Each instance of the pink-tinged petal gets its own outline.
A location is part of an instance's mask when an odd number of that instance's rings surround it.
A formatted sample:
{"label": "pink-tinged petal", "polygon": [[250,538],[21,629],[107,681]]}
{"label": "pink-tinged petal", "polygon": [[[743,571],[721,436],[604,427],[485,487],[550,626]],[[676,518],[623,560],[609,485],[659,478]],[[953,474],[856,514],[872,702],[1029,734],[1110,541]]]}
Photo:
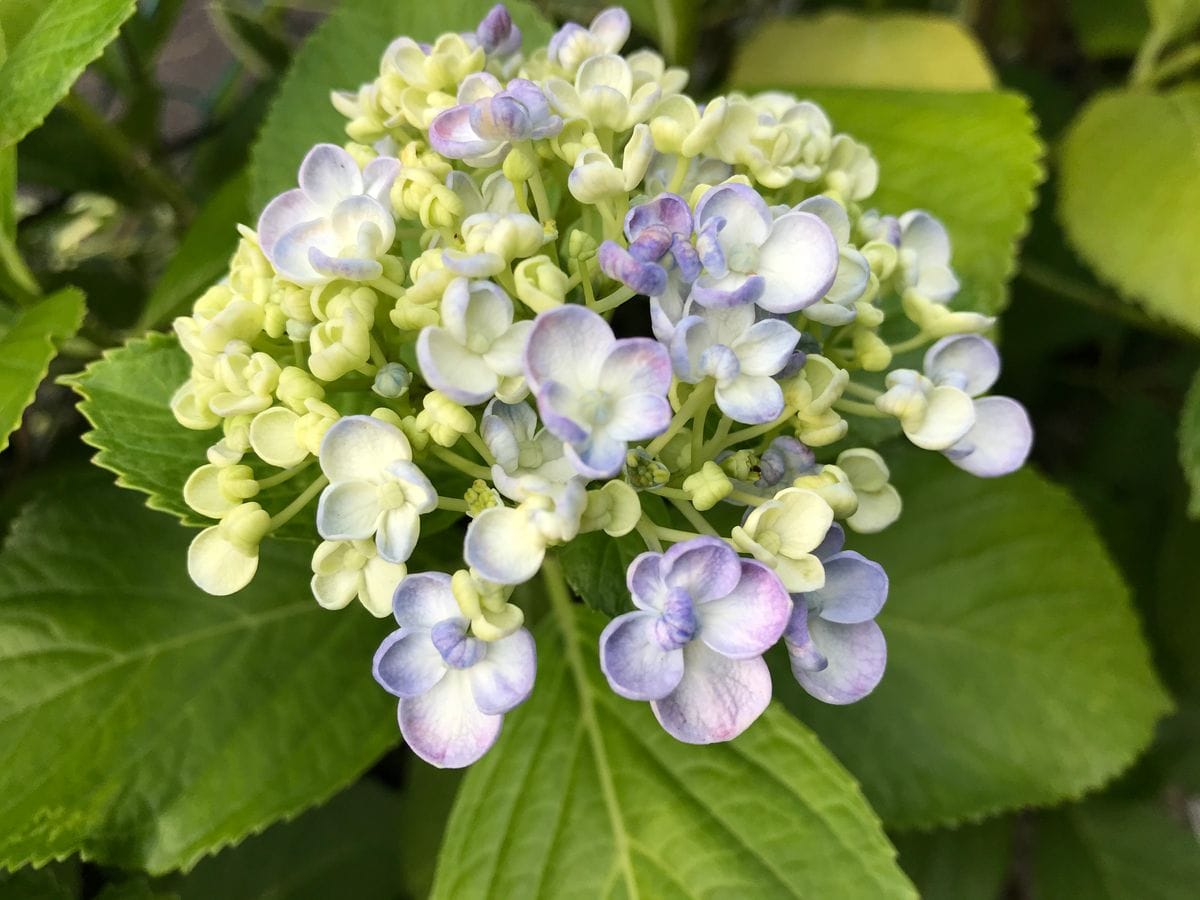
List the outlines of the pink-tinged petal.
{"label": "pink-tinged petal", "polygon": [[580,396],[578,392],[557,381],[547,381],[542,384],[536,395],[538,410],[547,431],[559,439],[572,444],[585,442],[589,435],[589,430],[581,420],[583,414],[579,402]]}
{"label": "pink-tinged petal", "polygon": [[269,203],[260,216],[257,227],[258,242],[265,255],[271,257],[275,245],[281,236],[296,225],[317,219],[322,216],[322,211],[299,189],[292,189],[276,197]]}
{"label": "pink-tinged petal", "polygon": [[770,701],[772,689],[769,671],[761,657],[739,660],[730,659],[714,651],[700,641],[693,641],[684,648],[684,675],[673,693],[651,703],[653,711],[661,724],[671,735],[686,743],[703,744],[732,740],[748,728],[766,708]]}
{"label": "pink-tinged petal", "polygon": [[669,588],[684,589],[695,603],[701,604],[727,595],[735,588],[742,576],[739,556],[727,543],[717,538],[702,536],[672,546],[663,556],[660,567],[665,585]]}
{"label": "pink-tinged petal", "polygon": [[312,250],[323,248],[335,250],[335,241],[327,219],[321,218],[296,225],[283,233],[274,244],[268,256],[277,273],[286,279],[300,286],[313,286],[326,282],[330,277],[321,274],[313,266],[310,258]]}
{"label": "pink-tinged petal", "polygon": [[430,144],[438,153],[451,159],[463,159],[483,156],[496,149],[498,142],[484,138],[477,134],[471,124],[470,117],[470,106],[460,105],[439,113],[432,121],[429,133]]}
{"label": "pink-tinged petal", "polygon": [[482,659],[467,670],[475,703],[481,711],[491,714],[499,714],[511,710],[529,697],[534,685],[536,670],[536,649],[533,637],[526,629],[522,628],[508,636],[486,644],[486,652]]}
{"label": "pink-tinged petal", "polygon": [[760,248],[758,272],[765,280],[764,290],[757,302],[765,310],[776,313],[787,313],[802,309],[818,301],[828,292],[836,277],[839,257],[837,241],[827,225],[816,216],[802,212],[791,212],[775,221],[770,236]]}
{"label": "pink-tinged petal", "polygon": [[740,244],[762,245],[771,232],[772,217],[766,203],[756,191],[746,185],[733,182],[719,185],[707,191],[698,204],[695,217],[697,231],[702,230],[710,220],[719,217],[726,221],[718,236],[723,247],[731,239]]}
{"label": "pink-tinged petal", "polygon": [[684,655],[681,649],[665,650],[656,638],[657,614],[639,611],[618,616],[608,624],[600,636],[599,649],[601,668],[614,692],[623,697],[633,700],[654,700],[663,698],[677,687],[684,673]]}
{"label": "pink-tinged petal", "polygon": [[397,622],[402,626],[428,630],[438,623],[447,619],[458,617],[461,613],[452,593],[450,576],[442,572],[408,574],[396,589],[393,601],[393,610]]}
{"label": "pink-tinged petal", "polygon": [[505,507],[493,507],[485,510],[473,519],[468,527],[464,548],[464,558],[484,579],[501,584],[519,584],[534,578],[541,566],[545,552],[545,539],[533,526],[528,514],[521,510]]}
{"label": "pink-tinged petal", "polygon": [[735,339],[730,345],[737,355],[742,373],[753,376],[776,376],[789,361],[801,336],[799,332],[787,322],[779,319],[766,319],[750,326],[741,337]]}
{"label": "pink-tinged petal", "polygon": [[425,693],[435,686],[446,674],[447,666],[432,642],[428,628],[401,628],[384,639],[374,656],[372,671],[377,682],[387,691],[401,698],[411,698]]}
{"label": "pink-tinged petal", "polygon": [[944,337],[929,348],[924,357],[924,370],[926,375],[936,383],[956,386],[972,397],[977,397],[985,392],[995,383],[1000,373],[1000,356],[994,344],[982,336],[970,334]]}
{"label": "pink-tinged petal", "polygon": [[668,352],[660,343],[648,338],[626,338],[615,342],[603,363],[600,371],[598,387],[615,396],[641,394],[655,394],[665,397],[670,387],[672,375],[672,367]]}
{"label": "pink-tinged petal", "polygon": [[718,384],[715,393],[716,402],[721,411],[735,421],[744,424],[764,424],[778,418],[783,411],[784,399],[781,387],[773,378],[743,374],[726,384]]}
{"label": "pink-tinged petal", "polygon": [[[799,664],[793,654],[793,673],[800,684],[808,693],[817,699],[830,704],[843,705],[862,699],[876,687],[885,672],[887,654],[886,641],[879,626],[873,621],[850,624],[832,623],[816,616],[809,616],[808,629],[812,646],[827,662],[826,666],[816,671]],[[793,649],[789,643],[789,653]]]}
{"label": "pink-tinged petal", "polygon": [[406,505],[383,512],[379,520],[376,536],[376,546],[380,557],[391,563],[404,563],[410,558],[419,536],[420,526],[419,515],[411,505]]}
{"label": "pink-tinged petal", "polygon": [[599,314],[578,305],[566,305],[538,314],[525,351],[525,374],[532,390],[537,393],[542,382],[552,380],[574,388],[589,390],[597,385],[601,370],[616,340],[609,325]]}
{"label": "pink-tinged petal", "polygon": [[411,446],[401,430],[390,424],[366,415],[342,417],[329,428],[322,440],[320,448],[320,462],[323,473],[333,482],[352,480],[374,480],[380,478],[388,465],[398,460],[410,461],[412,457]]}
{"label": "pink-tinged petal", "polygon": [[300,187],[316,206],[330,212],[338,203],[346,198],[363,192],[362,172],[352,156],[344,149],[331,143],[317,144],[310,150],[301,164],[298,179]]}
{"label": "pink-tinged petal", "polygon": [[327,540],[349,540],[370,538],[374,535],[381,510],[377,489],[374,485],[361,481],[344,481],[329,485],[321,494],[316,515],[316,523],[319,534]]}
{"label": "pink-tinged petal", "polygon": [[649,394],[637,394],[620,397],[614,406],[612,418],[607,426],[606,432],[610,437],[623,441],[638,441],[657,436],[665,431],[672,419],[672,410],[665,396]]}
{"label": "pink-tinged petal", "polygon": [[499,384],[496,373],[491,370],[481,357],[470,352],[445,329],[435,326],[428,326],[419,333],[416,345],[416,352],[422,375],[430,386],[442,392],[460,404],[471,405],[485,402],[493,396]]}
{"label": "pink-tinged petal", "polygon": [[594,433],[589,439],[579,445],[567,444],[564,448],[564,454],[572,463],[579,474],[591,479],[615,477],[624,464],[627,447],[626,441],[616,439],[604,433]]}
{"label": "pink-tinged petal", "polygon": [[418,757],[439,768],[462,768],[476,762],[496,742],[504,716],[482,713],[475,704],[468,675],[462,670],[453,670],[428,692],[418,697],[403,699],[399,702],[398,718],[401,732],[406,742]]}
{"label": "pink-tinged petal", "polygon": [[792,607],[792,600],[774,572],[759,562],[741,559],[741,579],[728,595],[696,605],[696,614],[700,623],[699,638],[713,650],[732,659],[744,659],[760,656],[780,639],[787,624]]}
{"label": "pink-tinged petal", "polygon": [[661,612],[667,592],[661,573],[661,562],[664,554],[653,552],[645,552],[636,557],[627,568],[626,582],[635,606],[643,610]]}
{"label": "pink-tinged petal", "polygon": [[826,581],[822,588],[805,594],[806,601],[827,621],[843,624],[854,624],[875,619],[886,601],[889,585],[888,577],[882,566],[854,551],[844,551],[822,559]]}
{"label": "pink-tinged petal", "polygon": [[1015,471],[1024,465],[1032,446],[1033,430],[1027,413],[1021,404],[1009,397],[993,396],[975,400],[975,424],[961,440],[944,452],[956,466],[979,477],[998,477]]}

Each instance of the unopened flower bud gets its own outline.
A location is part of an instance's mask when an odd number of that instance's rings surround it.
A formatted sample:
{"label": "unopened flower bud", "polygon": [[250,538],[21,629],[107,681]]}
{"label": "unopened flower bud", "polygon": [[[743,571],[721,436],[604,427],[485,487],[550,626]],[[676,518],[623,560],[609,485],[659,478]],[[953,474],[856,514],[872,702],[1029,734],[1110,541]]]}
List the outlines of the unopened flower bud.
{"label": "unopened flower bud", "polygon": [[545,255],[539,255],[523,260],[513,269],[517,297],[535,312],[541,312],[563,304],[565,300],[569,277]]}
{"label": "unopened flower bud", "polygon": [[486,482],[481,479],[476,479],[463,495],[468,508],[466,513],[473,518],[486,509],[503,505],[498,492]]}
{"label": "unopened flower bud", "polygon": [[439,391],[432,391],[424,397],[423,408],[416,418],[416,426],[426,432],[438,444],[444,447],[451,447],[465,434],[474,431],[476,424],[474,418],[469,411]]}
{"label": "unopened flower bud", "polygon": [[581,520],[580,528],[583,532],[601,530],[613,537],[620,537],[633,530],[642,514],[641,502],[635,490],[624,481],[612,480],[605,483],[600,489],[587,492],[587,504]]}
{"label": "unopened flower bud", "polygon": [[389,363],[380,368],[374,380],[372,387],[373,392],[386,399],[399,399],[407,394],[413,378],[412,374],[406,367],[399,363]]}
{"label": "unopened flower bud", "polygon": [[670,469],[646,450],[640,447],[634,447],[627,451],[624,474],[627,482],[636,489],[641,490],[664,486],[670,479]]}
{"label": "unopened flower bud", "polygon": [[716,462],[708,459],[700,469],[684,480],[681,488],[690,495],[694,507],[701,512],[710,509],[732,492],[733,486],[728,476]]}

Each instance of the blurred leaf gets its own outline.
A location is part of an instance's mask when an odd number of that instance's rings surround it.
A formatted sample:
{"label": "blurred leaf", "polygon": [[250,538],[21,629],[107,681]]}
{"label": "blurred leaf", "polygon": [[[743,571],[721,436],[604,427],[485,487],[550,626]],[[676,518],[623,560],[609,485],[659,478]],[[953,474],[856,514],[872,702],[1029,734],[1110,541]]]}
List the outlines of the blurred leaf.
{"label": "blurred leaf", "polygon": [[75,334],[82,323],[85,310],[83,293],[73,288],[67,288],[20,312],[0,338],[0,451],[8,446],[9,437],[20,425],[23,411],[32,402],[38,386],[46,375],[59,343]]}
{"label": "blurred leaf", "polygon": [[645,543],[635,531],[618,539],[599,531],[581,535],[560,549],[560,558],[565,576],[573,591],[592,608],[613,617],[631,609],[629,592],[626,586],[626,570],[634,558],[645,550]]}
{"label": "blurred leaf", "polygon": [[0,293],[24,301],[32,300],[40,295],[39,285],[23,259],[17,245],[17,235],[15,203],[17,184],[17,155],[15,146],[0,148]]}
{"label": "blurred leaf", "polygon": [[1071,20],[1083,50],[1089,57],[1100,58],[1123,56],[1134,56],[1150,28],[1145,0],[1070,0],[1069,9]]}
{"label": "blurred leaf", "polygon": [[142,508],[135,498],[111,487],[103,474],[91,471],[63,480],[17,517],[0,557],[0,745],[21,748],[0,771],[0,865],[14,866],[75,852],[98,862],[157,873],[181,867],[326,798],[354,779],[396,740],[393,705],[370,678],[370,663],[382,626],[358,609],[332,614],[312,602],[308,588],[308,548],[276,543],[267,544],[255,584],[232,598],[211,597],[194,588],[184,572],[189,532]]}
{"label": "blurred leaf", "polygon": [[916,894],[894,861],[894,852],[852,780],[807,729],[774,705],[742,736],[730,743],[699,747],[680,743],[660,729],[647,705],[616,697],[601,676],[595,648],[605,617],[573,604],[559,613],[560,639],[543,631],[537,684],[532,699],[508,715],[498,745],[467,772],[454,807],[441,853],[433,897],[461,899],[486,896],[641,896],[912,897]]}
{"label": "blurred leaf", "polygon": [[[434,3],[398,3],[393,0],[344,0],[299,50],[268,115],[252,153],[251,173],[253,210],[258,211],[277,194],[294,186],[300,161],[314,144],[324,141],[343,143],[345,119],[330,105],[329,92],[336,89],[352,90],[377,76],[380,58],[388,43],[400,34],[419,40],[431,40],[442,32],[472,30],[494,4],[494,0],[444,0]],[[553,29],[526,2],[508,2],[508,7],[522,30],[526,47],[547,41]]]}
{"label": "blurred leaf", "polygon": [[87,64],[99,56],[105,45],[116,37],[119,27],[135,10],[135,0],[93,0],[84,4],[76,0],[6,0],[5,5],[23,8],[5,15],[21,15],[27,25],[22,35],[8,38],[8,57],[0,68],[0,148],[15,143],[40,123],[76,80]]}
{"label": "blurred leaf", "polygon": [[261,897],[276,900],[323,900],[334,897],[352,897],[356,900],[386,900],[397,896],[401,860],[408,856],[408,849],[399,842],[402,817],[425,818],[418,808],[405,809],[397,793],[369,780],[362,780],[318,808],[310,810],[294,821],[276,824],[241,844],[200,862],[190,874],[171,886],[181,900],[256,900]]}
{"label": "blurred leaf", "polygon": [[402,803],[406,813],[401,819],[399,839],[396,845],[399,849],[403,885],[408,896],[415,898],[429,897],[433,885],[439,850],[442,844],[455,798],[464,776],[462,770],[437,769],[412,758],[402,796]]}
{"label": "blurred leaf", "polygon": [[199,211],[148,299],[138,326],[139,331],[168,324],[175,316],[187,313],[199,295],[227,272],[229,260],[238,245],[239,235],[236,226],[249,220],[248,198],[249,184],[248,172],[242,171],[225,183]]}
{"label": "blurred leaf", "polygon": [[39,868],[25,867],[12,872],[0,871],[0,900],[74,900],[80,896],[82,889],[80,867],[76,860],[53,862]]}
{"label": "blurred leaf", "polygon": [[807,90],[797,82],[781,84],[823,105],[837,128],[868,144],[881,167],[880,188],[865,204],[896,215],[914,207],[929,210],[946,224],[954,245],[953,263],[963,287],[953,306],[996,313],[1007,304],[1007,281],[1014,272],[1017,242],[1026,232],[1042,170],[1039,161],[1042,150],[1024,97],[1010,93],[945,93],[823,88]]}
{"label": "blurred leaf", "polygon": [[1200,23],[1200,0],[1147,0],[1151,21],[1156,31],[1171,39],[1180,37],[1196,28]]}
{"label": "blurred leaf", "polygon": [[923,900],[996,900],[1001,896],[1011,855],[1013,822],[1005,816],[953,829],[901,833],[893,838],[899,852],[901,865],[917,887]]}
{"label": "blurred leaf", "polygon": [[1195,837],[1169,820],[1163,811],[1150,802],[1131,802],[1102,798],[1039,816],[1034,855],[1035,898],[1050,900],[1073,897],[1112,900],[1191,900],[1200,882],[1200,848]]}
{"label": "blurred leaf", "polygon": [[996,88],[996,79],[982,46],[960,23],[947,17],[910,13],[861,14],[837,10],[813,16],[765,21],[739,48],[729,80],[740,88],[770,88],[783,83],[791,85],[904,89],[938,91],[982,91]]}
{"label": "blurred leaf", "polygon": [[1200,519],[1200,372],[1196,377],[1186,396],[1181,416],[1179,433],[1180,449],[1180,462],[1191,491],[1188,512],[1191,517]]}
{"label": "blurred leaf", "polygon": [[887,568],[892,592],[879,621],[889,643],[888,669],[876,692],[851,707],[832,707],[812,700],[782,671],[775,692],[810,725],[862,783],[865,793],[890,827],[905,828],[957,823],[1011,809],[1077,797],[1116,776],[1150,743],[1155,724],[1171,705],[1153,669],[1124,585],[1086,516],[1067,493],[1028,470],[994,481],[972,478],[936,455],[913,452],[887,457],[906,505],[902,525],[879,535],[857,535],[851,546]]}
{"label": "blurred leaf", "polygon": [[1089,103],[1066,136],[1062,149],[1060,217],[1070,241],[1100,276],[1146,307],[1151,314],[1200,333],[1200,256],[1194,252],[1200,233],[1193,210],[1200,205],[1200,167],[1196,165],[1197,123],[1200,112],[1200,85],[1188,85],[1162,95],[1127,91],[1103,93]]}
{"label": "blurred leaf", "polygon": [[685,64],[691,60],[695,45],[698,15],[701,6],[691,0],[629,0],[622,4],[628,11],[635,27],[655,38],[664,56],[669,63]]}
{"label": "blurred leaf", "polygon": [[271,12],[270,8],[255,10],[251,8],[242,0],[217,0],[209,4],[208,10],[213,26],[241,64],[258,77],[269,76],[284,70],[290,60],[291,51],[282,28],[268,26],[267,20]]}
{"label": "blurred leaf", "polygon": [[[179,517],[185,524],[199,526],[213,524],[190,509],[183,500],[183,486],[193,470],[206,462],[206,449],[220,438],[220,430],[201,432],[186,429],[176,421],[169,406],[172,395],[190,376],[191,362],[174,337],[153,333],[107,353],[70,381],[82,398],[78,408],[94,428],[83,436],[84,442],[98,449],[94,463],[117,474],[117,484],[148,494],[147,507]],[[313,481],[319,473],[315,464],[289,481],[261,492],[253,499],[271,512],[278,512]],[[271,536],[316,541],[314,517],[300,514]]]}

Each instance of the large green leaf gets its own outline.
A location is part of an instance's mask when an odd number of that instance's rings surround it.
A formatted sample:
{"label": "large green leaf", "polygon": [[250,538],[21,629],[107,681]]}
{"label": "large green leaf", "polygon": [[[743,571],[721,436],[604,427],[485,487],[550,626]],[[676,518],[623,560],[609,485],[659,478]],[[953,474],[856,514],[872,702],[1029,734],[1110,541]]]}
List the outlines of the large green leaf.
{"label": "large green leaf", "polygon": [[[377,76],[381,53],[392,39],[403,34],[418,40],[431,40],[442,32],[472,30],[494,4],[493,0],[441,0],[429,3],[388,0],[344,0],[301,48],[266,119],[252,155],[251,169],[253,209],[261,209],[274,195],[294,186],[299,163],[312,145],[325,141],[343,143],[345,119],[328,102],[331,90],[354,89]],[[522,30],[526,47],[547,41],[552,28],[524,1],[506,3]]]}
{"label": "large green leaf", "polygon": [[999,900],[1010,861],[1013,825],[1008,817],[997,817],[978,824],[965,825],[955,829],[940,829],[924,832],[905,832],[894,837],[903,868],[917,886],[923,900]]}
{"label": "large green leaf", "polygon": [[917,207],[932,212],[946,224],[954,245],[953,264],[962,282],[962,290],[954,305],[994,313],[1007,303],[1006,283],[1014,271],[1017,241],[1025,234],[1041,174],[1041,149],[1025,98],[1009,92],[962,93],[823,88],[811,88],[782,80],[776,83],[823,104],[837,128],[868,144],[880,162],[880,187],[867,204],[895,214]]}
{"label": "large green leaf", "polygon": [[766,21],[738,49],[730,79],[742,88],[770,87],[778,85],[783,74],[788,83],[808,86],[859,87],[944,91],[985,91],[996,87],[995,75],[978,40],[956,20],[947,17],[910,13],[886,13],[864,14],[837,10],[811,16]]}
{"label": "large green leaf", "polygon": [[619,538],[613,538],[602,532],[593,532],[579,536],[561,549],[560,556],[565,576],[573,591],[591,607],[612,617],[632,609],[626,582],[626,571],[635,557],[646,550],[645,543],[636,531]]}
{"label": "large green leaf", "polygon": [[1200,373],[1198,373],[1186,395],[1179,425],[1180,462],[1191,491],[1188,507],[1189,516],[1200,519]]}
{"label": "large green leaf", "polygon": [[906,507],[900,523],[880,535],[855,537],[851,546],[884,565],[891,579],[891,595],[879,621],[889,643],[888,669],[876,692],[851,707],[828,706],[809,699],[793,682],[776,689],[859,779],[869,799],[889,826],[898,828],[960,822],[1003,810],[1073,798],[1100,785],[1125,768],[1150,741],[1155,723],[1171,705],[1154,671],[1124,584],[1083,512],[1066,492],[1027,470],[997,481],[974,479],[934,454],[888,456]]}
{"label": "large green leaf", "polygon": [[144,509],[133,496],[115,489],[97,472],[63,478],[15,521],[0,557],[0,745],[9,749],[0,776],[0,866],[16,866],[78,852],[86,859],[157,873],[190,865],[202,856],[324,799],[359,775],[395,740],[394,706],[370,678],[370,659],[384,627],[356,607],[335,614],[321,608],[308,596],[308,549],[286,544],[267,545],[255,584],[232,598],[208,597],[190,584],[184,571],[189,532]]}
{"label": "large green leaf", "polygon": [[499,744],[467,773],[456,802],[441,854],[433,897],[461,899],[486,896],[561,897],[881,897],[915,896],[874,816],[847,774],[807,730],[776,705],[734,743],[697,747],[676,742],[657,725],[648,706],[614,696],[598,670],[597,639],[604,616],[558,598],[554,624],[541,632],[538,679],[533,698],[508,717]]}
{"label": "large green leaf", "polygon": [[1069,12],[1078,40],[1086,53],[1092,57],[1133,56],[1145,38],[1150,25],[1145,2],[1141,0],[1070,0]]}
{"label": "large green leaf", "polygon": [[4,21],[20,19],[21,29],[6,28],[8,57],[0,67],[0,148],[15,143],[40,123],[88,65],[116,35],[121,24],[135,11],[135,0],[39,0],[5,0]]}
{"label": "large green leaf", "polygon": [[1200,847],[1188,830],[1171,822],[1164,811],[1147,802],[1100,799],[1039,817],[1034,859],[1035,897],[1046,900],[1075,897],[1102,900],[1188,900],[1195,897],[1200,880]]}
{"label": "large green leaf", "polygon": [[249,175],[243,171],[225,183],[199,212],[149,297],[139,322],[139,331],[166,324],[176,315],[186,314],[197,297],[208,287],[220,279],[227,269],[229,260],[237,247],[239,236],[235,226],[249,219],[248,197]]}
{"label": "large green leaf", "polygon": [[11,434],[20,424],[23,411],[33,399],[38,386],[47,373],[58,343],[75,334],[82,322],[85,310],[83,293],[76,288],[65,288],[18,314],[0,338],[0,451],[7,446]]}
{"label": "large green leaf", "polygon": [[628,11],[635,27],[653,36],[668,62],[686,64],[691,60],[696,37],[697,23],[701,5],[690,0],[629,0],[622,4]]}
{"label": "large green leaf", "polygon": [[1149,313],[1200,333],[1200,257],[1193,251],[1200,238],[1200,228],[1192,211],[1200,205],[1200,170],[1195,149],[1200,138],[1200,86],[1188,85],[1164,94],[1123,91],[1100,94],[1085,108],[1065,137],[1061,155],[1060,219],[1072,243],[1099,276],[1145,306]]}

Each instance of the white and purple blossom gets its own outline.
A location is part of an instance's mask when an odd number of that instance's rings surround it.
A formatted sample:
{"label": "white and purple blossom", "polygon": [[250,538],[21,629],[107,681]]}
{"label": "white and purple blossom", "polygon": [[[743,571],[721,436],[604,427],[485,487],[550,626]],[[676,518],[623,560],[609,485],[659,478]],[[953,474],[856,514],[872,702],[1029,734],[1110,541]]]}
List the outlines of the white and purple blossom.
{"label": "white and purple blossom", "polygon": [[849,704],[861,699],[872,691],[882,678],[886,663],[887,650],[884,635],[874,620],[887,600],[888,577],[881,566],[856,552],[843,550],[844,531],[835,523],[815,552],[825,569],[825,583],[820,589],[793,595],[794,606],[784,637],[793,673],[801,686],[813,697],[829,704]]}
{"label": "white and purple blossom", "polygon": [[502,4],[497,4],[489,10],[474,32],[474,37],[479,46],[490,56],[503,58],[517,53],[520,49],[522,41],[522,30],[514,23],[506,7]]}
{"label": "white and purple blossom", "polygon": [[838,264],[838,243],[826,223],[809,212],[790,211],[774,219],[764,199],[747,185],[731,182],[713,187],[701,199],[696,211],[697,248],[704,270],[693,286],[691,298],[703,306],[730,306],[754,302],[770,313],[791,313],[812,305],[822,298],[834,283]]}
{"label": "white and purple blossom", "polygon": [[525,402],[512,404],[495,400],[486,407],[481,423],[480,434],[495,460],[492,470],[492,476],[498,490],[510,499],[520,502],[529,495],[529,476],[540,478],[547,482],[564,484],[577,475],[574,465],[564,454],[563,442],[544,428],[540,428],[535,411]]}
{"label": "white and purple blossom", "polygon": [[432,148],[447,158],[465,160],[470,166],[485,167],[499,164],[510,150],[513,142],[542,139],[554,136],[562,130],[564,120],[552,111],[540,87],[527,79],[515,78],[504,87],[491,73],[478,72],[464,78],[457,95],[458,105],[439,113],[430,124],[429,139]]}
{"label": "white and purple blossom", "polygon": [[525,352],[525,375],[546,428],[565,443],[565,452],[580,474],[593,478],[611,477],[621,470],[628,442],[648,439],[663,432],[671,420],[671,408],[666,398],[671,382],[671,362],[666,349],[653,340],[642,338],[616,339],[610,326],[599,314],[580,306],[568,305],[538,314]]}
{"label": "white and purple blossom", "polygon": [[805,310],[806,317],[814,321],[833,326],[846,324],[854,320],[856,315],[854,304],[866,291],[870,282],[871,268],[865,257],[851,242],[851,223],[845,208],[834,199],[825,195],[808,198],[796,207],[797,211],[810,213],[817,216],[829,227],[837,242],[839,255],[836,278],[822,299]]}
{"label": "white and purple blossom", "polygon": [[416,351],[423,376],[430,385],[459,403],[470,405],[486,402],[495,396],[507,402],[518,402],[527,392],[522,371],[522,359],[533,321],[514,321],[513,302],[504,290],[491,282],[457,278],[446,288],[441,305],[442,326],[428,326],[419,333]]}
{"label": "white and purple blossom", "polygon": [[651,297],[662,296],[668,289],[668,278],[673,274],[678,280],[690,284],[700,272],[700,261],[691,241],[693,223],[690,206],[676,194],[664,193],[630,210],[624,222],[624,233],[629,243],[627,249],[610,240],[602,243],[598,251],[598,262],[603,272],[641,294]]}
{"label": "white and purple blossom", "polygon": [[757,321],[754,305],[706,308],[689,304],[689,312],[677,325],[669,346],[676,375],[684,382],[695,384],[710,376],[714,380],[716,402],[721,411],[735,421],[746,424],[768,423],[779,417],[784,407],[783,390],[773,377],[787,364],[800,338],[800,332],[782,319],[765,319]]}
{"label": "white and purple blossom", "polygon": [[533,578],[540,569],[548,547],[570,541],[578,532],[587,501],[582,479],[576,477],[564,482],[556,482],[539,475],[528,474],[507,480],[506,491],[521,501],[517,507],[491,507],[478,514],[468,527],[464,547],[464,557],[473,570],[488,581],[504,585],[521,584]]}
{"label": "white and purple blossom", "polygon": [[327,541],[356,541],[374,537],[379,556],[388,563],[403,563],[409,558],[419,537],[420,515],[431,511],[437,506],[437,493],[428,479],[412,461],[411,445],[399,428],[370,416],[358,415],[341,418],[332,425],[321,440],[319,463],[329,483],[320,496],[316,518],[318,532]]}
{"label": "white and purple blossom", "polygon": [[388,252],[395,237],[395,223],[387,197],[400,168],[399,160],[379,156],[362,169],[346,150],[331,144],[317,144],[306,156],[299,169],[299,187],[279,195],[263,210],[258,223],[258,238],[262,251],[280,276],[301,286],[313,286],[339,278],[361,281],[378,278],[383,270],[379,259]]}
{"label": "white and purple blossom", "polygon": [[398,721],[404,740],[421,759],[441,768],[460,768],[475,762],[494,744],[501,730],[504,714],[525,701],[533,689],[536,669],[536,648],[531,634],[523,627],[498,640],[485,642],[469,633],[469,621],[462,613],[451,590],[451,577],[444,573],[432,572],[407,576],[396,590],[392,608],[400,628],[385,639],[374,656],[373,675],[380,685],[399,698]]}
{"label": "white and purple blossom", "polygon": [[627,12],[621,7],[609,7],[598,13],[587,28],[570,21],[551,37],[548,46],[548,60],[571,74],[588,58],[608,54],[615,54],[623,47],[630,33],[631,21]]}
{"label": "white and purple blossom", "polygon": [[899,232],[896,243],[899,252],[898,266],[904,290],[913,292],[929,300],[940,303],[948,302],[959,290],[959,282],[950,266],[951,250],[949,235],[941,222],[923,210],[913,210],[902,215],[896,223]]}
{"label": "white and purple blossom", "polygon": [[771,678],[762,654],[779,639],[788,620],[792,603],[776,575],[761,563],[740,558],[727,544],[716,538],[700,537],[672,546],[666,553],[647,552],[637,557],[628,569],[627,581],[636,610],[615,618],[602,632],[599,643],[601,667],[614,691],[627,699],[650,701],[656,717],[667,731],[681,741],[698,744],[730,740],[743,732],[766,709],[771,697]]}

